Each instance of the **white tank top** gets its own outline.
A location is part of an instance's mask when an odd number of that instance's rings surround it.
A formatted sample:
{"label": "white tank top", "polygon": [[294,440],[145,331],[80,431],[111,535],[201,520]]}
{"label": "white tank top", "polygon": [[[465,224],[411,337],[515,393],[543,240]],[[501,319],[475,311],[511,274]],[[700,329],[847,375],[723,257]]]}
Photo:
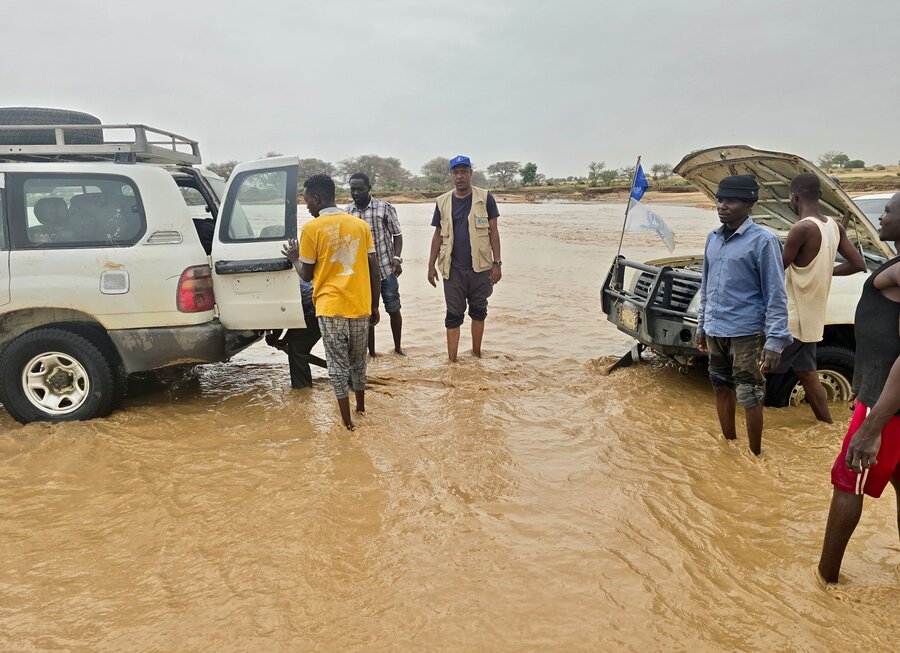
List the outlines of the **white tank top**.
{"label": "white tank top", "polygon": [[830,216],[825,223],[814,217],[807,217],[802,220],[811,221],[820,229],[821,241],[819,252],[805,268],[792,264],[786,270],[786,286],[788,302],[788,327],[794,339],[804,342],[817,342],[823,339],[826,303],[832,280],[834,263],[840,238],[839,226]]}

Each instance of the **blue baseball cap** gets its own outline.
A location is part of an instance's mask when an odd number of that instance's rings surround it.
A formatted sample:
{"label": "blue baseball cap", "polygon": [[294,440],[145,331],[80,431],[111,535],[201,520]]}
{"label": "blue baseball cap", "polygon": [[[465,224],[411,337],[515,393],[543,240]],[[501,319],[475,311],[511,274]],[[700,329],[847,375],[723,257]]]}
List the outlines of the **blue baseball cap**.
{"label": "blue baseball cap", "polygon": [[461,165],[465,165],[471,168],[471,162],[469,157],[464,155],[458,155],[450,160],[449,167],[451,171],[456,167]]}

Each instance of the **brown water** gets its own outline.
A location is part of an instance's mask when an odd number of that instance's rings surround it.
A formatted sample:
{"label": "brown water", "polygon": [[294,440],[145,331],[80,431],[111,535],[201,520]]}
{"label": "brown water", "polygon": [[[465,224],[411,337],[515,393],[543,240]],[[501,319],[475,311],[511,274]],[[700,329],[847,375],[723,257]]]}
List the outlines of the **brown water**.
{"label": "brown water", "polygon": [[[830,495],[829,472],[849,414],[833,405],[839,425],[817,426],[807,408],[767,410],[762,458],[748,454],[745,435],[732,444],[719,437],[710,389],[701,374],[685,376],[657,362],[604,376],[603,369],[631,343],[603,320],[598,304],[599,285],[617,245],[621,206],[561,205],[501,205],[504,277],[491,301],[483,361],[464,356],[456,367],[445,364],[442,295],[424,281],[431,206],[400,206],[408,260],[401,281],[408,359],[386,354],[370,365],[369,412],[353,435],[340,428],[332,392],[324,376],[313,391],[291,391],[283,354],[258,345],[230,364],[205,367],[170,390],[130,397],[113,417],[88,423],[20,426],[0,410],[0,651],[588,650],[765,651],[891,650],[899,632],[895,619],[900,606],[899,551],[892,494],[869,502],[845,563],[846,584],[826,593],[812,581]],[[679,253],[700,249],[714,214],[687,208],[660,208],[677,233]],[[628,234],[624,251],[638,260],[665,255],[664,247],[649,237]],[[380,351],[389,351],[390,331],[386,323],[378,329]]]}

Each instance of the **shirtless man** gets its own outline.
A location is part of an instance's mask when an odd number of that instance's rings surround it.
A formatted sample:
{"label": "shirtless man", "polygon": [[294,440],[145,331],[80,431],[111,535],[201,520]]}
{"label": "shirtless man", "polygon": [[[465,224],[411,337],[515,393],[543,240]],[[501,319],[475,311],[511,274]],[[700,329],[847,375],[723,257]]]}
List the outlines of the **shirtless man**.
{"label": "shirtless man", "polygon": [[[837,583],[845,549],[861,516],[864,493],[877,499],[890,480],[898,499],[898,528],[900,528],[900,393],[900,255],[884,263],[866,282],[855,314],[856,359],[850,406],[854,412],[842,449],[832,468],[833,493],[818,570],[820,581],[830,584]],[[900,241],[900,193],[896,193],[889,201],[881,218],[880,239],[884,241]]]}
{"label": "shirtless man", "polygon": [[[843,226],[833,219],[822,214],[819,205],[821,190],[819,178],[814,173],[803,173],[794,178],[790,187],[790,206],[801,219],[790,228],[782,254],[785,271],[788,303],[788,326],[794,341],[782,353],[781,363],[775,373],[786,373],[792,369],[803,385],[807,399],[817,419],[827,423],[833,423],[826,396],[817,372],[816,343],[823,340],[826,304],[833,276],[843,276],[865,271],[866,267],[863,258],[850,241]],[[834,266],[835,252],[839,252],[846,261]]]}

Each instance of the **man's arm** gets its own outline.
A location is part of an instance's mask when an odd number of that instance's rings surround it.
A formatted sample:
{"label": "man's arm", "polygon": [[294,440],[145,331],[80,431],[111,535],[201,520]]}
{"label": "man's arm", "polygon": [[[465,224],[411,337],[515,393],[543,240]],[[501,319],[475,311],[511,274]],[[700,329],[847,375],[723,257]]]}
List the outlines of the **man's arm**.
{"label": "man's arm", "polygon": [[[489,238],[493,257],[493,261],[498,262],[502,261],[501,256],[499,231],[497,218],[488,219],[489,227]],[[492,283],[495,284],[501,280],[502,276],[501,266],[495,263],[491,268],[490,277]]]}
{"label": "man's arm", "polygon": [[797,222],[790,229],[787,236],[782,253],[782,257],[783,269],[787,269],[794,261],[799,253],[807,237],[807,231],[809,226],[816,227],[807,222]]}
{"label": "man's arm", "polygon": [[380,286],[380,275],[378,266],[377,257],[375,251],[368,254],[368,264],[370,280],[371,298],[371,305],[370,326],[376,326],[380,320],[379,304],[381,284]]}
{"label": "man's arm", "polygon": [[307,282],[311,282],[313,278],[315,263],[305,263],[300,261],[298,240],[291,238],[282,248],[282,253],[291,263],[300,278]]}
{"label": "man's arm", "polygon": [[833,276],[845,276],[867,271],[864,259],[860,253],[854,246],[850,240],[843,225],[838,224],[840,235],[840,239],[838,247],[838,251],[846,261],[834,267],[833,272]]}
{"label": "man's arm", "polygon": [[763,373],[770,372],[778,366],[783,349],[793,341],[787,326],[788,319],[787,300],[783,262],[778,241],[773,238],[766,240],[760,255],[760,283],[766,311],[765,324],[765,343],[759,367]]}
{"label": "man's arm", "polygon": [[437,271],[435,267],[441,244],[442,239],[440,226],[436,226],[431,243],[428,266],[428,282],[434,287],[436,287],[437,275]]}
{"label": "man's arm", "polygon": [[694,344],[697,349],[703,353],[707,351],[704,329],[705,311],[705,287],[708,279],[709,259],[707,254],[709,242],[712,235],[708,236],[706,245],[704,249],[704,256],[701,277],[701,284],[698,291],[699,297],[697,320],[698,324],[695,334]]}

